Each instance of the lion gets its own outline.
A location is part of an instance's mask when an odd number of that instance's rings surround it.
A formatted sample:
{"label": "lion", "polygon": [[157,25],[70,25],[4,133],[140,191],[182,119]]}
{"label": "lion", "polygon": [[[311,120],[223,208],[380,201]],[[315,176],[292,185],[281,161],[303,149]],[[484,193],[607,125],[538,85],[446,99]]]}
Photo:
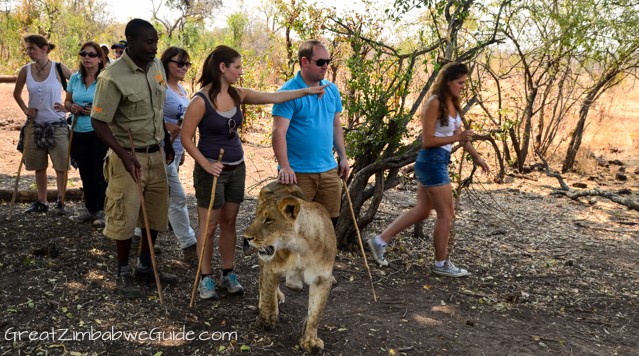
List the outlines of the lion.
{"label": "lion", "polygon": [[278,317],[278,301],[283,302],[284,296],[279,287],[281,277],[285,275],[296,276],[309,286],[309,301],[308,314],[299,342],[300,347],[306,352],[315,352],[324,348],[324,342],[317,337],[317,330],[331,287],[331,276],[336,253],[336,239],[333,226],[327,211],[322,205],[309,201],[297,185],[284,185],[273,182],[260,190],[255,219],[245,233],[245,242],[257,249],[260,262],[259,289],[259,307],[261,311],[255,326],[268,330],[275,327]]}

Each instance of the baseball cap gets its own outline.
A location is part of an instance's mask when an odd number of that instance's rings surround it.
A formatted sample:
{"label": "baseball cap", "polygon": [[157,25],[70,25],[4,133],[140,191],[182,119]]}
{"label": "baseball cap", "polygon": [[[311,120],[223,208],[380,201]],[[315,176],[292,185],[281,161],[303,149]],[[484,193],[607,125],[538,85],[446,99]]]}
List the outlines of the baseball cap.
{"label": "baseball cap", "polygon": [[116,43],[111,46],[111,49],[122,48],[127,48],[127,41],[122,40]]}

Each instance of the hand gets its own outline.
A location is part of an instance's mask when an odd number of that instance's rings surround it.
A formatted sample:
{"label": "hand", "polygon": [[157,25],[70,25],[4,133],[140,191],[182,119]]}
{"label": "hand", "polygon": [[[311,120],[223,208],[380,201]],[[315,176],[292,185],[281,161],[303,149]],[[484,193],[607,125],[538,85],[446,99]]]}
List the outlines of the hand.
{"label": "hand", "polygon": [[474,130],[465,130],[458,134],[458,141],[470,141],[474,132],[472,131]]}
{"label": "hand", "polygon": [[53,106],[54,111],[61,112],[66,112],[66,109],[62,103],[56,102]]}
{"label": "hand", "polygon": [[81,112],[82,115],[90,116],[92,109],[93,108],[83,108]]}
{"label": "hand", "polygon": [[69,111],[70,112],[73,114],[83,114],[83,107],[78,104],[72,104]]}
{"label": "hand", "polygon": [[171,164],[174,160],[175,156],[175,154],[174,150],[172,146],[169,141],[168,144],[165,140],[164,151],[165,151],[166,163],[167,166]]}
{"label": "hand", "polygon": [[344,180],[346,180],[348,177],[350,169],[349,165],[347,160],[340,160],[339,166],[338,171],[339,169],[339,176]]}
{"label": "hand", "polygon": [[295,173],[290,167],[286,168],[280,168],[280,171],[278,175],[277,182],[283,184],[297,184]]}
{"label": "hand", "polygon": [[318,95],[318,98],[321,98],[325,93],[325,88],[329,86],[331,84],[325,84],[325,85],[313,87],[309,89],[309,95]]}
{"label": "hand", "polygon": [[120,157],[125,168],[135,182],[138,183],[138,178],[142,176],[142,168],[139,162],[132,155],[127,153],[124,157]]}
{"label": "hand", "polygon": [[209,164],[203,167],[208,173],[213,175],[217,177],[219,177],[224,167],[224,165],[220,163],[215,162],[213,163],[209,162]]}
{"label": "hand", "polygon": [[34,119],[36,117],[37,113],[38,110],[34,108],[27,108],[26,115],[31,118]]}
{"label": "hand", "polygon": [[166,128],[173,138],[178,138],[181,132],[181,128],[178,125],[165,122]]}
{"label": "hand", "polygon": [[486,174],[490,172],[490,169],[486,162],[483,159],[479,158],[476,161],[475,159],[475,163],[480,166],[485,174]]}

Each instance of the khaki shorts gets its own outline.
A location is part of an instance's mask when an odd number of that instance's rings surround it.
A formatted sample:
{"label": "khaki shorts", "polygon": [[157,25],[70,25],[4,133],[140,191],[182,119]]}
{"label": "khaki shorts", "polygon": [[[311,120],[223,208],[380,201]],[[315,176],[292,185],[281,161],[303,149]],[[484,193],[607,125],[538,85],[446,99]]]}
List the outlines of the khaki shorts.
{"label": "khaki shorts", "polygon": [[298,185],[309,200],[319,203],[326,208],[331,218],[338,217],[341,203],[341,189],[342,181],[338,174],[338,167],[322,173],[295,173]]}
{"label": "khaki shorts", "polygon": [[54,131],[54,146],[50,148],[35,149],[34,129],[32,130],[27,144],[27,149],[24,153],[25,167],[26,170],[43,170],[48,168],[48,156],[52,157],[51,158],[53,168],[57,171],[65,171],[66,159],[68,149],[69,129],[66,127],[56,127]]}
{"label": "khaki shorts", "polygon": [[[105,158],[103,171],[105,179],[108,184],[104,206],[106,221],[104,235],[115,240],[127,240],[133,236],[135,227],[145,227],[138,186],[127,171],[119,157],[110,148]],[[142,168],[142,176],[140,177],[150,229],[158,231],[165,231],[168,226],[169,190],[166,169],[165,154],[163,150],[152,153],[136,153],[136,157]]]}
{"label": "khaki shorts", "polygon": [[[219,209],[227,202],[238,203],[242,203],[244,200],[245,178],[246,172],[244,161],[235,170],[223,170],[217,180],[214,202],[212,209]],[[193,173],[195,193],[197,201],[198,207],[204,208],[208,209],[210,202],[212,187],[214,176],[210,174],[196,162]]]}

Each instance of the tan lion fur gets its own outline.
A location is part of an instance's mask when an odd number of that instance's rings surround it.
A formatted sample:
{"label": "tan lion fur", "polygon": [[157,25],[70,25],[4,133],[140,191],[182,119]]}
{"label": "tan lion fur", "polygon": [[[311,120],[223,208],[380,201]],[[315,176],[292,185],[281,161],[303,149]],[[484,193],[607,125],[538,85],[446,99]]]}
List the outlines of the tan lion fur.
{"label": "tan lion fur", "polygon": [[255,325],[268,330],[275,326],[278,318],[278,301],[283,302],[285,298],[279,288],[280,278],[285,275],[296,276],[309,286],[309,305],[306,323],[298,344],[304,351],[311,352],[323,349],[323,341],[317,337],[317,330],[331,287],[332,270],[336,252],[336,240],[333,226],[327,211],[322,205],[309,201],[297,185],[282,185],[274,182],[260,190],[255,219],[244,235],[251,246],[259,249],[260,265],[259,287],[260,293],[259,307],[261,311]]}

